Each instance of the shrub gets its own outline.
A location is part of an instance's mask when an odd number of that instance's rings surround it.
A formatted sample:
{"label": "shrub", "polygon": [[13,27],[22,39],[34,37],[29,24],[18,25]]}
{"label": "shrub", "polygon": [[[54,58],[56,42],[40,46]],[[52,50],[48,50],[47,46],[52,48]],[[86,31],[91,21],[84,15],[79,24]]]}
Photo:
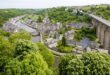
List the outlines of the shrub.
{"label": "shrub", "polygon": [[72,52],[73,48],[74,47],[68,46],[61,46],[57,47],[58,49],[58,51],[67,53]]}
{"label": "shrub", "polygon": [[59,65],[59,75],[110,75],[110,56],[106,54],[102,53],[94,52],[90,52],[86,53],[82,54],[83,55],[79,57],[77,56],[65,56],[61,58],[61,61]]}
{"label": "shrub", "polygon": [[30,40],[31,39],[31,35],[27,32],[26,31],[22,31],[20,32],[14,33],[9,37],[9,41],[12,42],[16,42],[16,40],[21,39]]}
{"label": "shrub", "polygon": [[96,52],[91,52],[83,54],[81,59],[83,62],[85,67],[84,68],[84,74],[87,75],[110,75],[110,56],[109,55]]}
{"label": "shrub", "polygon": [[61,61],[59,65],[59,75],[84,75],[83,72],[84,74],[84,69],[83,71],[84,66],[81,60],[79,60],[81,59],[75,56],[69,55],[63,57],[62,56]]}
{"label": "shrub", "polygon": [[9,63],[8,61],[8,64],[6,64],[4,72],[4,75],[52,75],[52,72],[48,67],[47,63],[44,61],[42,56],[37,52],[30,52],[30,53],[26,55],[23,59],[24,60],[18,60],[17,58],[12,60],[11,59]]}
{"label": "shrub", "polygon": [[47,63],[49,67],[52,67],[54,63],[54,56],[45,45],[41,43],[37,43],[37,45],[39,49],[40,54],[42,55],[44,59]]}
{"label": "shrub", "polygon": [[13,44],[12,44],[6,39],[2,36],[0,36],[0,73],[2,71],[5,65],[8,61],[9,59],[13,58],[14,51],[14,47]]}
{"label": "shrub", "polygon": [[0,29],[0,36],[4,36],[9,37],[10,35],[10,33],[8,32],[3,31],[5,30]]}
{"label": "shrub", "polygon": [[14,53],[15,56],[24,55],[30,52],[31,51],[38,51],[38,49],[37,45],[28,40],[23,40],[19,39],[21,40],[17,40],[15,44],[15,55]]}
{"label": "shrub", "polygon": [[88,28],[82,27],[81,29],[77,30],[76,29],[76,33],[74,35],[75,40],[78,41],[79,41],[86,37],[87,38],[88,38],[93,41],[97,40],[96,39],[96,29],[94,28]]}

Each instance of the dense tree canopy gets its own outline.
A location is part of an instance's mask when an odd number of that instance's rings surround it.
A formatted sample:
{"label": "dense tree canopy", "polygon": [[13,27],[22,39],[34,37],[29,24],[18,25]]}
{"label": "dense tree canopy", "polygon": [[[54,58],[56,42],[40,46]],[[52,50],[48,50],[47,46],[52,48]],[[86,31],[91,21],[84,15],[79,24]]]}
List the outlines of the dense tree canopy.
{"label": "dense tree canopy", "polygon": [[92,13],[99,16],[108,20],[110,20],[110,6],[106,5],[98,5],[94,6],[87,6],[81,9],[86,12]]}
{"label": "dense tree canopy", "polygon": [[44,59],[47,63],[49,67],[52,67],[54,63],[54,56],[53,55],[45,45],[41,43],[37,43],[38,49],[39,47],[39,52],[40,52]]}
{"label": "dense tree canopy", "polygon": [[0,71],[2,71],[4,67],[4,66],[8,60],[12,58],[13,56],[13,45],[6,39],[2,36],[0,36]]}
{"label": "dense tree canopy", "polygon": [[89,52],[91,53],[87,53],[83,54],[81,59],[83,62],[85,67],[84,68],[84,75],[110,75],[110,56],[106,54],[94,52]]}
{"label": "dense tree canopy", "polygon": [[[90,20],[88,16],[84,14],[80,14],[82,15],[72,12],[74,11],[70,11],[70,9],[66,10],[68,8],[62,7],[58,7],[60,8],[53,8],[48,10],[48,14],[49,18],[50,19],[52,23],[60,22],[64,24],[65,24],[73,22],[89,22]],[[72,7],[71,10],[73,10]]]}
{"label": "dense tree canopy", "polygon": [[15,56],[23,55],[27,54],[31,51],[38,51],[38,49],[37,45],[36,45],[30,41],[29,40],[25,40],[21,39],[23,40],[19,39],[21,40],[17,40],[15,44]]}
{"label": "dense tree canopy", "polygon": [[83,63],[78,57],[70,55],[68,55],[61,58],[61,63],[59,65],[59,75],[84,75],[84,72],[83,74],[84,70],[83,71],[84,66]]}
{"label": "dense tree canopy", "polygon": [[10,42],[14,42],[19,39],[31,40],[31,36],[29,32],[28,34],[28,32],[23,30],[24,31],[14,33],[10,35],[9,40]]}
{"label": "dense tree canopy", "polygon": [[88,38],[93,41],[97,40],[96,39],[96,28],[95,27],[93,28],[83,27],[80,29],[75,30],[74,39],[77,41],[79,41],[83,39],[84,38]]}
{"label": "dense tree canopy", "polygon": [[42,56],[37,52],[30,52],[30,53],[26,55],[23,59],[23,60],[14,59],[9,61],[6,65],[5,67],[5,71],[4,74],[7,75],[52,75],[52,72],[48,67],[47,63],[44,61]]}
{"label": "dense tree canopy", "polygon": [[90,53],[85,53],[81,56],[80,57],[76,56],[64,56],[61,60],[61,61],[59,65],[59,75],[110,75],[110,56],[106,54],[95,52],[88,52]]}
{"label": "dense tree canopy", "polygon": [[47,47],[42,44],[36,44],[30,41],[31,37],[29,36],[31,36],[28,32],[24,32],[24,31],[22,32],[14,33],[10,35],[8,35],[4,32],[0,34],[0,75],[28,75],[26,74],[31,75],[53,75],[53,73],[51,69],[53,67],[54,59],[53,54],[50,52],[49,51]]}

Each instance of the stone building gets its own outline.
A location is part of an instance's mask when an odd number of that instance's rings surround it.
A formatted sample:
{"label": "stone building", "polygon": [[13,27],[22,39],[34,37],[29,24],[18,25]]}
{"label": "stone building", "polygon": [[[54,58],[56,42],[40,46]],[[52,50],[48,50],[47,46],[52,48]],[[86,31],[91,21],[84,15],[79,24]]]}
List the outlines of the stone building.
{"label": "stone building", "polygon": [[9,22],[5,23],[3,26],[3,30],[7,31],[8,32],[17,32],[21,30],[15,25]]}

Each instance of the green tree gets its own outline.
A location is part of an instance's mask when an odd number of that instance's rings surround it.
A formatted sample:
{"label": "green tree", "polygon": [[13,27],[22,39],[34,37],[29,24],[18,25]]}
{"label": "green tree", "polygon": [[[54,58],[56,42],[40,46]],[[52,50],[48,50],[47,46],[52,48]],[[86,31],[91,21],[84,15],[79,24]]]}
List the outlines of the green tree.
{"label": "green tree", "polygon": [[15,44],[15,54],[14,55],[16,56],[28,54],[30,51],[38,51],[38,48],[36,44],[31,42],[32,41],[21,39],[19,40],[17,40]]}
{"label": "green tree", "polygon": [[84,69],[83,71],[84,66],[83,63],[80,58],[77,57],[72,55],[68,55],[63,57],[62,56],[61,61],[59,65],[59,75],[84,75]]}
{"label": "green tree", "polygon": [[38,16],[37,22],[42,22],[42,17],[40,16]]}
{"label": "green tree", "polygon": [[12,44],[6,39],[2,36],[0,36],[0,72],[3,70],[4,66],[8,61],[9,59],[13,58],[14,51],[14,47],[13,44]]}
{"label": "green tree", "polygon": [[30,52],[30,53],[26,55],[23,59],[24,60],[20,60],[16,58],[17,59],[10,60],[10,62],[7,62],[9,63],[5,66],[4,75],[52,75],[52,71],[49,69],[47,64],[43,59],[43,57],[38,53],[40,52]]}
{"label": "green tree", "polygon": [[64,35],[62,38],[62,45],[65,46],[66,46],[66,40]]}
{"label": "green tree", "polygon": [[12,42],[16,42],[16,40],[21,39],[30,40],[31,39],[31,35],[27,32],[23,30],[23,31],[11,34],[9,38],[9,41]]}
{"label": "green tree", "polygon": [[105,53],[93,52],[87,52],[89,53],[85,53],[80,56],[64,56],[61,60],[60,64],[59,65],[59,75],[110,75],[110,55],[104,54]]}
{"label": "green tree", "polygon": [[88,52],[90,53],[85,53],[83,54],[81,59],[83,62],[85,67],[84,68],[84,75],[110,75],[110,56],[106,54],[95,52]]}
{"label": "green tree", "polygon": [[42,55],[44,59],[47,63],[49,67],[53,67],[54,61],[54,56],[45,45],[41,43],[37,43],[37,45],[39,49],[40,54]]}
{"label": "green tree", "polygon": [[10,35],[10,33],[6,32],[2,29],[0,29],[0,36],[4,36],[9,37]]}

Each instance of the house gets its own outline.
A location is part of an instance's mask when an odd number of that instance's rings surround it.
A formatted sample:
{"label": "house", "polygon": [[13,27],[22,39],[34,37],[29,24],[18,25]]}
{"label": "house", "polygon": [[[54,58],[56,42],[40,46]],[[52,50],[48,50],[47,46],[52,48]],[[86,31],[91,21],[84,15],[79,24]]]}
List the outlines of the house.
{"label": "house", "polygon": [[73,40],[74,36],[74,32],[76,31],[73,30],[71,30],[65,33],[65,38],[69,40]]}
{"label": "house", "polygon": [[15,25],[9,22],[5,23],[3,26],[3,30],[7,31],[8,32],[17,32],[21,30],[22,29],[20,29]]}

